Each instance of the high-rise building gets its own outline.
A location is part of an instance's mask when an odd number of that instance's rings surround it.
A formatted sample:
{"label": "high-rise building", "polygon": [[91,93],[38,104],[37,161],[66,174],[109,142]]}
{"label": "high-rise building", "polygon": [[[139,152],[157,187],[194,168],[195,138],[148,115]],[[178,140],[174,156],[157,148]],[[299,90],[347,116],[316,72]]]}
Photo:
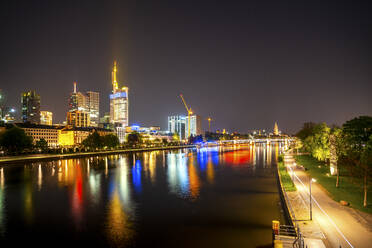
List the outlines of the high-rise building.
{"label": "high-rise building", "polygon": [[117,64],[115,60],[112,75],[112,82],[113,90],[111,95],[110,93],[110,122],[115,126],[124,127],[128,126],[129,120],[129,112],[128,107],[129,103],[128,98],[128,87],[125,87],[119,88],[117,80]]}
{"label": "high-rise building", "polygon": [[45,125],[52,125],[53,113],[49,111],[40,111],[40,124]]}
{"label": "high-rise building", "polygon": [[[202,118],[198,115],[191,115],[190,118],[190,131],[191,135],[195,136],[200,135],[202,134],[201,119]],[[189,120],[188,122],[188,117],[186,117],[186,128],[185,126],[186,133],[186,137],[187,137],[191,136],[188,134],[188,126]]]}
{"label": "high-rise building", "polygon": [[90,117],[89,113],[83,111],[75,110],[76,111],[71,111],[67,112],[67,125],[73,126],[76,127],[89,127],[90,125]]}
{"label": "high-rise building", "polygon": [[69,112],[80,111],[80,112],[84,112],[89,114],[90,122],[90,126],[98,127],[99,121],[99,93],[97,92],[89,91],[85,94],[82,93],[77,91],[77,84],[78,83],[74,82],[74,90],[71,94],[69,100]]}
{"label": "high-rise building", "polygon": [[40,124],[40,96],[34,91],[30,91],[22,93],[21,97],[22,109],[22,121],[36,124]]}
{"label": "high-rise building", "polygon": [[89,113],[90,117],[90,125],[94,127],[98,127],[99,121],[99,94],[98,92],[88,91],[86,97],[87,95],[87,109]]}
{"label": "high-rise building", "polygon": [[80,92],[77,91],[77,84],[78,83],[74,82],[74,90],[71,94],[69,100],[69,111],[73,111],[77,110],[82,111],[87,111],[87,100],[85,95]]}
{"label": "high-rise building", "polygon": [[168,116],[168,132],[173,133],[173,134],[176,133],[179,135],[180,139],[185,139],[186,135],[186,117],[181,115],[178,115],[174,116]]}

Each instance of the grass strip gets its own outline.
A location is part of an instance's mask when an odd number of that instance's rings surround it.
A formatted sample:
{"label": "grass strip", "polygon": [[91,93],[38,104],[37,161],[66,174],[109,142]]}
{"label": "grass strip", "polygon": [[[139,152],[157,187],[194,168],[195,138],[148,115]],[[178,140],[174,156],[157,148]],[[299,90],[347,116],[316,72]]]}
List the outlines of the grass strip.
{"label": "grass strip", "polygon": [[286,192],[289,192],[296,191],[296,187],[293,182],[285,167],[284,162],[280,161],[279,163],[278,161],[279,171],[279,175],[281,179],[282,184]]}
{"label": "grass strip", "polygon": [[297,155],[299,156],[294,156],[297,163],[304,166],[307,172],[311,177],[316,179],[317,182],[327,190],[331,198],[338,202],[342,200],[349,202],[351,207],[355,208],[364,212],[372,214],[372,190],[370,186],[369,190],[367,194],[369,196],[368,201],[368,206],[363,208],[363,192],[362,183],[361,179],[353,178],[346,176],[346,172],[341,169],[341,175],[339,179],[339,188],[336,187],[336,181],[337,177],[330,175],[330,171],[329,166],[324,163],[317,160],[309,155]]}

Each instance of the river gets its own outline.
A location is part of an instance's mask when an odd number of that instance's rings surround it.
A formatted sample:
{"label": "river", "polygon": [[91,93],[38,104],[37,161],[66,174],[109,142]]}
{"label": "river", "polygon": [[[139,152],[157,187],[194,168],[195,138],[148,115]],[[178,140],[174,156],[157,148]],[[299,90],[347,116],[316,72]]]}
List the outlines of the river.
{"label": "river", "polygon": [[117,155],[72,159],[4,166],[0,167],[0,247],[17,247],[26,242],[41,247],[198,247],[271,247],[271,220],[283,220],[275,174],[277,157],[282,151],[281,144],[251,146],[220,147],[132,153]]}

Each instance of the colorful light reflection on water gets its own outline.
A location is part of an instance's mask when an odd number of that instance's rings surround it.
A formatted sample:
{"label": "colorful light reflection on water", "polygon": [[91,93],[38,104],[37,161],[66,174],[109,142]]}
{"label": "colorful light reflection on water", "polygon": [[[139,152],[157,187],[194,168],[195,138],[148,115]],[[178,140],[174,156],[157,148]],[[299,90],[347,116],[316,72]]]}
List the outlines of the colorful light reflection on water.
{"label": "colorful light reflection on water", "polygon": [[[261,204],[260,201],[275,202],[278,198],[275,192],[276,184],[272,172],[272,164],[282,149],[279,145],[267,146],[247,146],[217,147],[168,151],[159,151],[77,159],[69,159],[33,164],[5,166],[0,168],[0,242],[16,242],[20,232],[31,240],[36,240],[37,234],[46,232],[50,235],[62,235],[66,239],[62,243],[69,240],[91,244],[102,247],[117,247],[129,245],[144,246],[150,243],[173,247],[159,230],[163,228],[179,239],[177,228],[195,237],[194,247],[198,245],[197,240],[205,238],[193,232],[202,228],[208,237],[217,235],[216,240],[223,239],[228,243],[237,232],[226,236],[218,231],[220,227],[207,225],[187,228],[189,220],[195,224],[201,221],[214,222],[226,215],[233,221],[246,219],[247,223],[253,222],[247,216],[246,210],[250,208],[249,204]],[[259,191],[268,186],[270,194],[266,193],[262,196],[242,195],[241,190],[247,191],[261,183],[262,173],[267,174],[264,185],[253,192]],[[272,216],[281,218],[280,209],[275,206],[264,206],[269,208],[266,232],[270,240],[270,223]],[[266,217],[254,220],[262,225],[266,225],[261,223]],[[261,173],[260,177],[256,177],[256,169]],[[53,227],[54,233],[48,233],[49,228]],[[232,186],[234,191],[227,194]],[[234,229],[226,229],[227,234]],[[248,236],[241,241],[243,245]],[[177,242],[177,246],[185,246]],[[255,240],[258,245],[261,240]],[[250,196],[252,199],[245,203]],[[257,233],[262,232],[253,228]],[[250,218],[256,218],[253,214]]]}

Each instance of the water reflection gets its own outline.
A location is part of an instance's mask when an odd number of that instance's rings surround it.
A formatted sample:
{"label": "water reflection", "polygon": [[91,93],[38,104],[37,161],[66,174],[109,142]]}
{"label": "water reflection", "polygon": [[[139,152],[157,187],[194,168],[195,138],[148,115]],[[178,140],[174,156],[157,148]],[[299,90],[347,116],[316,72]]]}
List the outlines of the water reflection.
{"label": "water reflection", "polygon": [[168,159],[167,163],[168,167],[168,182],[170,189],[171,192],[176,194],[182,197],[187,197],[188,195],[189,188],[188,173],[187,169],[185,153],[169,153],[168,155]]}
{"label": "water reflection", "polygon": [[118,190],[115,190],[109,202],[108,208],[107,223],[106,234],[107,232],[108,239],[112,247],[121,247],[125,246],[125,242],[131,238],[134,233],[130,227],[131,225],[129,221],[128,216],[125,212],[121,201],[119,195]]}
{"label": "water reflection", "polygon": [[32,195],[33,193],[31,177],[32,177],[31,173],[32,171],[28,168],[25,165],[24,170],[24,192],[23,190],[24,198],[24,212],[25,220],[27,224],[31,224],[33,215],[33,208]]}
{"label": "water reflection", "polygon": [[133,184],[135,191],[139,193],[140,192],[142,191],[141,178],[141,174],[142,170],[141,161],[136,159],[135,164],[132,168],[132,176]]}
{"label": "water reflection", "polygon": [[[189,210],[198,203],[202,208],[208,205],[210,200],[215,202],[214,189],[222,189],[221,194],[230,191],[229,187],[246,187],[250,182],[233,185],[238,174],[238,180],[246,180],[247,176],[252,178],[252,184],[257,185],[255,175],[266,176],[265,171],[270,171],[272,164],[277,158],[284,146],[274,143],[270,145],[262,144],[244,146],[238,145],[197,149],[187,149],[171,151],[157,151],[142,153],[74,159],[69,159],[18,166],[18,173],[13,173],[10,181],[7,172],[8,168],[0,168],[0,242],[5,229],[9,230],[9,216],[13,214],[13,220],[19,220],[19,226],[28,232],[32,232],[33,228],[39,228],[35,224],[47,223],[52,212],[53,221],[67,227],[72,237],[79,237],[80,233],[100,231],[100,239],[110,243],[112,247],[125,246],[138,236],[143,235],[139,227],[146,226],[148,221],[157,221],[180,217],[180,224],[188,215],[177,211],[185,207]],[[243,193],[227,195],[233,200],[240,201],[240,197]],[[276,183],[270,192],[275,194]],[[261,197],[271,197],[268,193]],[[170,206],[178,206],[169,211]],[[266,189],[266,185],[257,191]],[[212,196],[206,197],[212,191]],[[49,212],[51,205],[54,209]]]}

